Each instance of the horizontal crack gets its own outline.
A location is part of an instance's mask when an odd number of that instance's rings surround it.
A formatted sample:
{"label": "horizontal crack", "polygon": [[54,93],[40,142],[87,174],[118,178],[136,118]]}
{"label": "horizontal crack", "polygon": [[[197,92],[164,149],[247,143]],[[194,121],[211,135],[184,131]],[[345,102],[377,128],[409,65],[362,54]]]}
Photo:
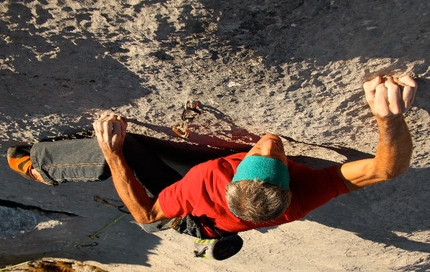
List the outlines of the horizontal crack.
{"label": "horizontal crack", "polygon": [[49,214],[58,214],[65,215],[73,217],[77,216],[79,216],[73,213],[61,211],[49,210],[43,209],[37,206],[30,205],[26,205],[21,203],[15,202],[13,201],[0,199],[0,206],[2,206],[12,208],[18,208],[28,210],[38,211],[42,213]]}

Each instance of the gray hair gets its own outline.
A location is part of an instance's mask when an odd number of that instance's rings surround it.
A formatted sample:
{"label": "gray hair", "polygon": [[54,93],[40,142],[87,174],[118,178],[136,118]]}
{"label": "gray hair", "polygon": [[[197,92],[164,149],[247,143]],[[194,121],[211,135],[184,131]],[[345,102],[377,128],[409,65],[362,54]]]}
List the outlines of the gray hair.
{"label": "gray hair", "polygon": [[235,214],[238,217],[246,221],[257,222],[270,221],[279,218],[286,210],[291,202],[291,194],[290,190],[255,179],[256,180],[247,180],[231,183],[228,184],[226,190],[226,200],[231,212]]}

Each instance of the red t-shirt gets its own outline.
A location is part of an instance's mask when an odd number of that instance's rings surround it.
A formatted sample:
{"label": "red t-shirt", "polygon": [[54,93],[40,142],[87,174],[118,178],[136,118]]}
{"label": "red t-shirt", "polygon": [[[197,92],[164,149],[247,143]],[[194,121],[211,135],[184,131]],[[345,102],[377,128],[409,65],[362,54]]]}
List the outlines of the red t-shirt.
{"label": "red t-shirt", "polygon": [[[336,166],[318,170],[312,169],[289,160],[290,188],[292,195],[291,203],[284,214],[275,220],[262,223],[257,223],[245,221],[238,218],[230,211],[225,198],[226,185],[231,182],[238,165],[247,153],[239,153],[210,161],[194,166],[181,180],[166,188],[159,195],[159,202],[164,213],[168,218],[183,217],[190,214],[197,217],[204,216],[212,220],[216,228],[229,232],[239,232],[257,228],[273,226],[294,221],[303,217],[311,211],[321,206],[335,197],[348,192],[347,188],[338,174]],[[209,237],[217,237],[210,227],[204,227],[202,232]]]}

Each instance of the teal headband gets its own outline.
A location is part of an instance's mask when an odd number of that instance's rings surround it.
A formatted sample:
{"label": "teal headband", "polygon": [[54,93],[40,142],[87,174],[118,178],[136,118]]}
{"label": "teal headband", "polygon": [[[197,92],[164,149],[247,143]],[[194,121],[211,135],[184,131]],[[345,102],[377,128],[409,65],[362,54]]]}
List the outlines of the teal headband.
{"label": "teal headband", "polygon": [[246,156],[243,160],[238,166],[235,174],[232,180],[232,183],[244,180],[254,180],[254,179],[285,188],[285,189],[289,189],[289,184],[290,178],[287,166],[282,162],[276,159],[260,156]]}

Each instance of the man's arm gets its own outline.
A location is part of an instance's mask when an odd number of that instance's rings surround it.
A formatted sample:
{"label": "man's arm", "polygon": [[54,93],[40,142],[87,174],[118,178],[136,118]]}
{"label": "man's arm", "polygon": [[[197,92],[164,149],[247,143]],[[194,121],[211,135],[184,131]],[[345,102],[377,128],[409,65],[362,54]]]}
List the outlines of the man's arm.
{"label": "man's arm", "polygon": [[135,177],[132,171],[127,164],[122,151],[123,146],[126,133],[127,122],[119,116],[113,115],[104,115],[93,124],[99,145],[110,168],[114,185],[120,197],[134,218],[139,223],[146,224],[154,222],[165,218],[164,214],[161,209],[159,204],[158,199],[149,198],[144,188]]}
{"label": "man's arm", "polygon": [[404,120],[403,115],[411,105],[414,99],[417,87],[416,83],[409,75],[398,79],[387,77],[384,82],[380,76],[371,81],[366,82],[363,86],[366,96],[367,101],[372,111],[376,118],[379,130],[379,139],[376,153],[374,158],[350,162],[343,164],[340,168],[339,173],[350,191],[356,190],[376,183],[391,179],[405,172],[409,167],[412,151],[412,142],[409,130]]}

